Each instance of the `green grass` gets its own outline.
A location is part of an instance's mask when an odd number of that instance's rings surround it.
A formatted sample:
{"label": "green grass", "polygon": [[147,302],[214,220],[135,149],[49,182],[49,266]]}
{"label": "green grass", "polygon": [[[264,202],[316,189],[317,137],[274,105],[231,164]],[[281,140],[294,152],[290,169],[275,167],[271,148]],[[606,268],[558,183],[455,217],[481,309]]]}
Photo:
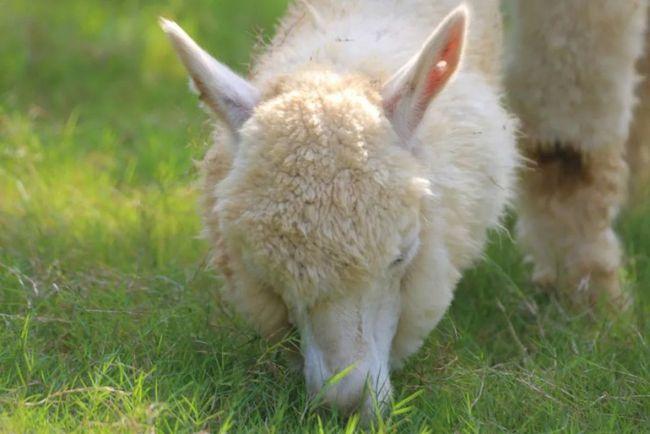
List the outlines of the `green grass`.
{"label": "green grass", "polygon": [[[268,35],[285,1],[227,0],[144,1],[132,0],[62,0],[52,1],[0,0],[0,351],[0,432],[185,432],[210,431],[287,432],[353,430],[355,421],[347,422],[326,412],[313,412],[300,374],[291,370],[280,349],[261,340],[215,296],[220,277],[205,267],[207,246],[196,237],[200,229],[196,201],[194,160],[202,157],[210,127],[187,89],[185,75],[156,24],[158,14],[175,18],[221,59],[243,71],[257,33]],[[398,402],[383,427],[383,431],[480,432],[650,432],[650,332],[650,205],[642,202],[625,213],[619,225],[627,251],[625,279],[638,300],[634,312],[621,318],[593,317],[567,310],[556,298],[536,293],[516,248],[507,235],[494,235],[485,261],[466,275],[447,317],[405,369],[394,376]]]}

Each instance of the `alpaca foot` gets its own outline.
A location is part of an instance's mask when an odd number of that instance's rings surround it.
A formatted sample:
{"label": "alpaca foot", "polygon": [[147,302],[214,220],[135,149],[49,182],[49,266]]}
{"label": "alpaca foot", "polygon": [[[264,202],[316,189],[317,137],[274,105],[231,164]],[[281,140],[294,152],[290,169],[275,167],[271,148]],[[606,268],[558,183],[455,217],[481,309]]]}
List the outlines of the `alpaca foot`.
{"label": "alpaca foot", "polygon": [[606,270],[595,268],[596,269],[587,270],[570,280],[565,289],[569,291],[570,300],[575,307],[587,307],[591,308],[602,307],[613,312],[622,312],[628,310],[632,304],[632,298],[627,292],[623,290],[618,268]]}

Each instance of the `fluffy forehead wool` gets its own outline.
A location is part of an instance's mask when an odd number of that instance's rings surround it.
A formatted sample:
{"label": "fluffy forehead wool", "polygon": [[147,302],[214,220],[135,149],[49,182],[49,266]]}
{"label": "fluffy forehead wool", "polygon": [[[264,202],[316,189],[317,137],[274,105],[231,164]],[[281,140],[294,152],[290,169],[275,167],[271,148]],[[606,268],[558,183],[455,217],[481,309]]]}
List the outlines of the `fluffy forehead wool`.
{"label": "fluffy forehead wool", "polygon": [[224,236],[250,267],[259,271],[263,279],[278,279],[283,285],[292,284],[300,291],[310,291],[317,287],[350,286],[350,280],[361,281],[387,267],[394,256],[399,254],[402,239],[417,223],[420,199],[426,192],[426,184],[418,177],[419,169],[414,159],[398,145],[398,140],[381,111],[378,94],[370,84],[355,78],[343,78],[330,73],[311,72],[284,79],[275,84],[242,132],[239,152],[232,171],[219,188],[219,206]]}

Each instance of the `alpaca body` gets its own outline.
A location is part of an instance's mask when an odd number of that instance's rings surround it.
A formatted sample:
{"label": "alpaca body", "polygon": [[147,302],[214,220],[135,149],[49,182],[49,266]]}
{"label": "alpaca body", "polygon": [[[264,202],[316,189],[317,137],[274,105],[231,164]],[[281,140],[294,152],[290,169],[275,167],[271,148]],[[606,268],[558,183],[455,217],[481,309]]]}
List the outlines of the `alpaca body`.
{"label": "alpaca body", "polygon": [[[315,0],[291,4],[274,38],[253,63],[250,81],[243,79],[205,53],[174,22],[162,22],[204,103],[217,115],[214,143],[203,161],[205,233],[214,251],[214,264],[227,277],[224,295],[265,338],[280,339],[291,327],[299,330],[308,390],[343,411],[373,412],[367,385],[384,404],[391,395],[389,373],[417,349],[448,308],[461,273],[480,255],[489,228],[496,227],[511,194],[519,158],[515,148],[515,122],[501,104],[502,31],[498,0],[474,0],[448,14],[461,0]],[[590,293],[620,296],[617,272],[621,253],[611,225],[622,200],[627,170],[623,150],[634,111],[635,62],[641,54],[648,0],[510,0],[513,17],[505,73],[511,107],[522,119],[521,150],[533,166],[522,171],[518,235],[535,264],[535,281],[591,289]],[[634,143],[646,141],[643,122],[635,127]],[[350,367],[347,376],[326,388],[328,378]],[[645,116],[646,106],[639,107],[639,117]]]}
{"label": "alpaca body", "polygon": [[634,65],[643,52],[647,4],[647,0],[507,0],[512,4],[513,28],[506,45],[506,76],[511,105],[520,118],[524,131],[542,145],[550,145],[560,142],[586,152],[613,146],[626,141],[633,116],[635,87],[639,79]]}
{"label": "alpaca body", "polygon": [[464,3],[471,5],[471,21],[467,45],[464,55],[464,68],[468,71],[479,72],[494,85],[500,82],[502,39],[501,19],[498,0],[473,0],[469,2],[458,0],[354,0],[341,2],[336,0],[318,0],[309,2],[317,19],[303,3],[295,2],[290,5],[289,10],[278,26],[275,37],[252,64],[252,80],[261,87],[282,75],[292,74],[297,70],[310,65],[321,65],[334,72],[341,74],[360,74],[383,83],[408,61],[450,11]]}

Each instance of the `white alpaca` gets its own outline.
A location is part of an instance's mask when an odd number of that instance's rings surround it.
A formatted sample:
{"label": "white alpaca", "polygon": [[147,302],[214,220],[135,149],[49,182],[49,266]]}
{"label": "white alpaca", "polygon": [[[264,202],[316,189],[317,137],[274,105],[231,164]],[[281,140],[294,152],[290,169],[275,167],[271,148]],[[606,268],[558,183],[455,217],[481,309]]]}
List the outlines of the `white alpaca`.
{"label": "white alpaca", "polygon": [[205,53],[174,22],[161,22],[189,72],[205,104],[219,116],[215,142],[204,161],[205,183],[204,200],[206,232],[214,247],[215,263],[227,278],[226,296],[265,337],[276,338],[293,326],[300,331],[307,387],[316,394],[328,378],[349,366],[354,367],[346,377],[324,393],[325,400],[345,412],[360,407],[365,414],[372,409],[367,384],[382,403],[390,398],[389,370],[415,351],[447,310],[462,271],[480,255],[487,229],[496,225],[511,194],[517,159],[514,135],[515,123],[501,105],[499,88],[501,31],[498,0],[477,0],[459,8],[460,0],[356,0],[350,1],[321,0],[291,6],[268,50],[255,62],[250,82],[239,77]]}

